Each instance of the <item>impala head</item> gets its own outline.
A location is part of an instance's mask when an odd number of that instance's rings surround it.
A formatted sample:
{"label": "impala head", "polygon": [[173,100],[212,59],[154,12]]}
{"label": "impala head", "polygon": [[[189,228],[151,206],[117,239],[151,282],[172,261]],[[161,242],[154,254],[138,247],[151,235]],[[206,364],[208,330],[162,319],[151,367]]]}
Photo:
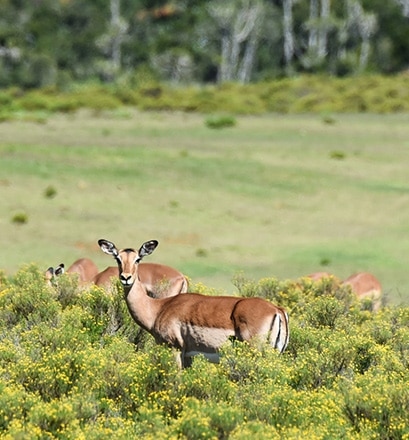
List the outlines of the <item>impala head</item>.
{"label": "impala head", "polygon": [[98,243],[102,251],[114,257],[118,265],[120,281],[124,287],[131,287],[137,278],[137,266],[144,257],[152,253],[158,245],[158,241],[152,240],[145,242],[137,252],[133,248],[129,248],[118,250],[112,242],[103,239],[99,239]]}
{"label": "impala head", "polygon": [[45,273],[45,277],[47,284],[52,285],[55,280],[56,277],[64,273],[65,269],[63,268],[65,267],[63,263],[62,263],[55,268],[53,267],[49,267]]}

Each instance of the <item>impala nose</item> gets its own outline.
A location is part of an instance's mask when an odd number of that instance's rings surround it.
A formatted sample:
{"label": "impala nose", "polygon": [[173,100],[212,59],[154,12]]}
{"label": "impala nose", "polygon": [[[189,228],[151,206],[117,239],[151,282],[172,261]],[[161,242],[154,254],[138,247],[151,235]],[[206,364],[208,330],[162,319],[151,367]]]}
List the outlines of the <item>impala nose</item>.
{"label": "impala nose", "polygon": [[132,284],[133,284],[132,277],[132,275],[130,274],[123,273],[120,275],[120,279],[121,283],[125,286],[128,286]]}

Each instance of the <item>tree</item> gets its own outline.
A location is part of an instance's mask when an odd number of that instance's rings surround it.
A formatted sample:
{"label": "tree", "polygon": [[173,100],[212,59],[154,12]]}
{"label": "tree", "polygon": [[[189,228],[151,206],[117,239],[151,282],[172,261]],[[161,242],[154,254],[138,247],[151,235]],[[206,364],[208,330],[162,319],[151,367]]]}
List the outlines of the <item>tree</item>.
{"label": "tree", "polygon": [[128,22],[120,15],[120,8],[121,4],[120,0],[110,0],[110,21],[107,28],[107,32],[103,34],[96,39],[96,44],[108,58],[109,61],[105,65],[102,73],[106,79],[112,80],[117,76],[121,69],[121,47],[129,27]]}
{"label": "tree", "polygon": [[285,67],[287,74],[292,74],[292,61],[294,56],[295,44],[294,40],[293,17],[293,6],[298,0],[283,0],[282,6],[283,10],[283,39],[284,43],[283,45],[284,53]]}
{"label": "tree", "polygon": [[263,21],[264,7],[262,0],[241,0],[239,1],[232,0],[221,3],[215,0],[208,5],[208,10],[210,15],[214,20],[219,30],[221,38],[221,53],[218,78],[220,82],[236,80],[247,83],[250,79],[255,60],[259,35],[258,33]]}
{"label": "tree", "polygon": [[328,40],[330,32],[336,28],[336,24],[331,14],[331,5],[330,0],[310,0],[309,17],[305,24],[308,31],[308,39],[307,50],[302,59],[303,66],[308,69],[321,68],[319,67],[325,65],[325,60],[328,54]]}
{"label": "tree", "polygon": [[409,17],[409,0],[395,0],[401,7],[402,8],[402,12],[405,17]]}

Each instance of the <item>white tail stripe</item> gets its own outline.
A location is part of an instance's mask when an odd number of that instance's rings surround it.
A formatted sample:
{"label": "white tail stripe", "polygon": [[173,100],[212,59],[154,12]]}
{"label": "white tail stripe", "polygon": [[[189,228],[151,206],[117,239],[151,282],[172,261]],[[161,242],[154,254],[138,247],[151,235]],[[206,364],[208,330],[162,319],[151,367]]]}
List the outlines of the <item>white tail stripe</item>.
{"label": "white tail stripe", "polygon": [[281,345],[281,318],[279,314],[277,312],[274,317],[271,324],[269,341],[272,346],[282,352]]}
{"label": "white tail stripe", "polygon": [[281,354],[287,348],[289,341],[289,334],[290,336],[289,327],[289,317],[287,312],[283,310],[283,312],[281,316],[280,315],[281,327],[280,335],[277,347]]}

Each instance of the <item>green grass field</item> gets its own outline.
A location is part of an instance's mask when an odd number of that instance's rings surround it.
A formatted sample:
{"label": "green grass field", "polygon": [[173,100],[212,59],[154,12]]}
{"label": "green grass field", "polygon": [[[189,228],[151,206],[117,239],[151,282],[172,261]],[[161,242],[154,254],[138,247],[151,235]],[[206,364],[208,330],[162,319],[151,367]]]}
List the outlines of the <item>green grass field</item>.
{"label": "green grass field", "polygon": [[142,113],[126,109],[97,115],[82,111],[73,115],[54,115],[44,123],[22,121],[1,123],[0,150],[0,240],[1,244],[0,269],[11,275],[21,266],[33,262],[44,268],[63,262],[67,265],[83,255],[94,259],[101,269],[114,263],[96,246],[99,238],[109,239],[121,247],[138,247],[144,240],[157,239],[161,244],[148,261],[168,264],[185,272],[192,280],[229,293],[235,291],[231,280],[238,272],[251,279],[267,277],[296,278],[311,272],[325,270],[344,278],[356,271],[370,271],[379,278],[389,299],[396,303],[409,301],[409,278],[407,271],[409,248],[409,115],[339,115],[327,124],[321,115],[274,115],[238,117],[236,126],[217,130],[206,127],[204,115],[190,114]]}

